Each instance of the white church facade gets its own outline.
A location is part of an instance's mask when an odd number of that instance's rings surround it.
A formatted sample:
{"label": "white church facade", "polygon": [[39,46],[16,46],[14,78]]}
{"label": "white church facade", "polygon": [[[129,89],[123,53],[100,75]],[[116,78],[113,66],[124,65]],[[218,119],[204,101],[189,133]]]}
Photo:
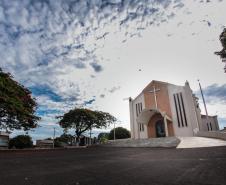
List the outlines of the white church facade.
{"label": "white church facade", "polygon": [[216,116],[209,116],[201,115],[201,111],[199,107],[197,99],[194,95],[187,81],[184,86],[179,86],[164,82],[157,81],[153,81],[147,85],[141,93],[134,99],[130,98],[129,100],[130,108],[130,117],[131,137],[135,139],[144,138],[166,137],[171,136],[194,136],[200,131],[206,131],[219,130],[219,128]]}

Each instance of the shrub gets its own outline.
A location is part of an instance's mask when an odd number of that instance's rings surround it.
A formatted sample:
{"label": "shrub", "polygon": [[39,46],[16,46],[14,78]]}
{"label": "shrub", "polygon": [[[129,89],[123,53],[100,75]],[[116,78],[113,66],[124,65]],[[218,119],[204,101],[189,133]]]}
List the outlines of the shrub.
{"label": "shrub", "polygon": [[[118,127],[116,128],[115,129],[115,138],[117,139],[121,139],[130,138],[131,137],[130,133],[131,132],[126,129],[122,127]],[[113,128],[110,132],[109,137],[110,140],[114,139],[114,130]]]}
{"label": "shrub", "polygon": [[31,137],[27,135],[19,135],[15,137],[11,139],[10,138],[9,144],[9,148],[16,148],[18,149],[29,148],[33,147],[33,143]]}
{"label": "shrub", "polygon": [[55,145],[56,147],[60,147],[66,145],[72,145],[73,142],[75,138],[73,138],[75,137],[69,134],[64,134],[66,133],[62,134],[59,138],[58,136],[55,140]]}
{"label": "shrub", "polygon": [[102,133],[99,133],[98,138],[98,140],[104,139],[108,139],[109,137],[109,133],[104,132],[100,132]]}

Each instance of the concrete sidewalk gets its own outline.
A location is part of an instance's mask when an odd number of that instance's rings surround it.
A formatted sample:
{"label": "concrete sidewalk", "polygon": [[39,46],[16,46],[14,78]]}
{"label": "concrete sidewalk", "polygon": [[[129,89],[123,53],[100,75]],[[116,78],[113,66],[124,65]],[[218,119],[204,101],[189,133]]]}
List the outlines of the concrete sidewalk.
{"label": "concrete sidewalk", "polygon": [[178,148],[195,148],[208,147],[225,146],[226,146],[226,141],[218,139],[211,138],[199,137],[178,137],[181,141],[177,147]]}

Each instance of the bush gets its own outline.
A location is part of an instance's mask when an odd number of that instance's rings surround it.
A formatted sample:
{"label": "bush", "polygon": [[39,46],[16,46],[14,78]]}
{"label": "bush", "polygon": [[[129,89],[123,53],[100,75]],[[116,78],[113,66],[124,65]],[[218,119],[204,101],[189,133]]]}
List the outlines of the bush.
{"label": "bush", "polygon": [[101,132],[100,134],[99,132],[98,139],[98,140],[102,140],[100,139],[104,138],[108,139],[109,137],[109,133]]}
{"label": "bush", "polygon": [[58,136],[55,140],[55,145],[56,147],[60,147],[66,145],[72,145],[75,138],[73,138],[75,137],[69,134],[64,134],[66,133],[62,134],[59,138]]}
{"label": "bush", "polygon": [[99,133],[98,137],[98,141],[101,143],[106,143],[108,141],[109,137],[109,133],[107,133],[101,132],[103,133]]}
{"label": "bush", "polygon": [[29,148],[33,147],[33,143],[31,137],[27,135],[19,135],[15,137],[11,139],[10,138],[9,144],[9,148],[16,148],[18,149]]}
{"label": "bush", "polygon": [[[118,127],[116,128],[115,129],[115,138],[117,139],[121,139],[130,138],[131,137],[130,133],[131,132],[126,129],[122,127]],[[113,128],[110,132],[109,137],[110,140],[114,139],[114,130]]]}

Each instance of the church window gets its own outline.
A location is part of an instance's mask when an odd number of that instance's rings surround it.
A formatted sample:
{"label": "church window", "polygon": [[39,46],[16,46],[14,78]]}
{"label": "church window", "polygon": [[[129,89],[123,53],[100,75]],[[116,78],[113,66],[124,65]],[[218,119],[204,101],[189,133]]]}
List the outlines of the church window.
{"label": "church window", "polygon": [[138,104],[136,104],[136,113],[137,117],[139,113],[138,110],[139,112],[138,108]]}
{"label": "church window", "polygon": [[144,124],[139,124],[139,129],[142,133],[144,130]]}
{"label": "church window", "polygon": [[210,129],[212,132],[212,125],[210,121]]}
{"label": "church window", "polygon": [[136,114],[138,117],[137,107],[137,103],[136,106]]}
{"label": "church window", "polygon": [[180,127],[180,121],[179,117],[177,104],[176,99],[176,95],[174,93],[173,97],[174,95],[174,100],[176,111],[178,124],[178,127]]}
{"label": "church window", "polygon": [[209,124],[207,122],[207,128],[209,132]]}
{"label": "church window", "polygon": [[181,127],[188,126],[187,121],[185,109],[183,97],[181,91],[180,93],[176,93],[172,96],[174,96],[174,102],[176,110],[177,119],[178,123],[178,127]]}
{"label": "church window", "polygon": [[187,125],[187,121],[185,109],[184,104],[182,93],[180,93],[180,95],[182,106],[183,112],[185,123],[186,127]]}
{"label": "church window", "polygon": [[138,116],[142,111],[142,103],[137,103],[136,106],[136,112],[137,118]]}
{"label": "church window", "polygon": [[181,122],[183,128],[184,126],[182,114],[181,106],[178,93],[176,95],[179,109],[180,116],[181,120],[180,118]]}

